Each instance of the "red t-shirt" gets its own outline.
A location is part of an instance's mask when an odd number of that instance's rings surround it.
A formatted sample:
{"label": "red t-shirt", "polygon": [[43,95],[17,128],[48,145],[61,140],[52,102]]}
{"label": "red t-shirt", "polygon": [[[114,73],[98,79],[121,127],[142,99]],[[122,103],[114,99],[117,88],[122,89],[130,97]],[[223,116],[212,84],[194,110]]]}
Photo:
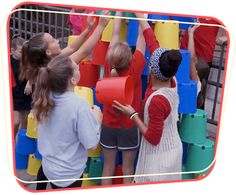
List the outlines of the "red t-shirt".
{"label": "red t-shirt", "polygon": [[[134,109],[138,112],[140,111],[141,107],[141,94],[142,90],[141,77],[142,72],[146,63],[144,56],[140,51],[136,50],[135,50],[134,54],[133,54],[130,66],[128,70],[121,73],[119,76],[126,76],[130,75],[133,79],[134,85],[134,98],[132,104],[131,104]],[[114,128],[122,128],[120,127],[126,128],[130,128],[134,126],[135,126],[135,124],[131,119],[130,121],[129,116],[126,115],[113,108],[111,104],[104,104],[103,111],[103,124],[109,127]],[[108,76],[110,75],[110,68],[109,64],[106,63],[105,68],[105,75]]]}
{"label": "red t-shirt", "polygon": [[[145,134],[144,133],[144,138],[150,143],[154,145],[156,145],[160,142],[162,135],[164,124],[165,119],[167,118],[171,111],[171,107],[169,102],[166,97],[165,97],[161,95],[157,95],[152,98],[148,109],[149,119],[148,128]],[[147,88],[145,95],[145,97],[143,103],[143,111],[146,102],[148,98],[155,90],[154,90],[151,88]],[[175,87],[177,85],[176,84],[173,78],[171,81],[171,87]]]}
{"label": "red t-shirt", "polygon": [[149,53],[152,54],[158,47],[159,49],[159,42],[158,42],[154,33],[152,29],[150,28],[147,29],[143,32],[144,38],[148,48]]}
{"label": "red t-shirt", "polygon": [[[194,35],[194,40],[196,56],[199,57],[203,58],[206,62],[212,62],[213,58],[213,55],[215,47],[215,43],[216,37],[218,33],[219,27],[215,26],[209,26],[201,25],[195,30]],[[188,32],[187,29],[180,43],[180,48],[183,49],[187,50],[188,46]],[[212,19],[208,19],[200,18],[199,21],[201,23],[211,24],[215,24],[219,25],[220,23]]]}

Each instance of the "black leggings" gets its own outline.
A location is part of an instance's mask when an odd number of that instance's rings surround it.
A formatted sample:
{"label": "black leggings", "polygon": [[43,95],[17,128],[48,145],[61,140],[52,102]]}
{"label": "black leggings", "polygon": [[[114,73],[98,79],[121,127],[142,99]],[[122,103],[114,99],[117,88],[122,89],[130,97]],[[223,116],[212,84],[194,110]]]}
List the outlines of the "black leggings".
{"label": "black leggings", "polygon": [[[48,180],[43,171],[43,170],[42,166],[41,166],[38,172],[37,177],[37,181],[47,181],[42,183],[37,183],[36,190],[45,190],[47,186],[47,183],[51,183],[50,184],[52,188],[52,189],[65,188],[81,187],[82,181],[83,180],[78,180],[73,183],[70,185],[66,187],[63,187],[57,186],[51,182],[48,182]],[[82,176],[81,177],[82,179]]]}

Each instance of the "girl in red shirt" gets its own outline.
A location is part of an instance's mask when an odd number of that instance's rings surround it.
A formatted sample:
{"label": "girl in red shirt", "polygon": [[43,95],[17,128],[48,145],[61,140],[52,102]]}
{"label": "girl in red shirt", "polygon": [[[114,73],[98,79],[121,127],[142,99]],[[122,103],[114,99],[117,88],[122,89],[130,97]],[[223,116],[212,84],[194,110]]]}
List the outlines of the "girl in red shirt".
{"label": "girl in red shirt", "polygon": [[[103,123],[101,135],[101,144],[103,148],[104,158],[103,177],[110,176],[114,175],[115,167],[115,158],[118,150],[122,152],[122,170],[124,175],[134,175],[134,162],[136,155],[137,150],[139,146],[140,139],[139,135],[139,131],[133,121],[129,119],[129,117],[123,114],[118,110],[113,108],[111,104],[104,104],[103,111]],[[145,48],[145,42],[141,32],[137,40],[136,49],[132,56],[131,48],[125,43],[120,42],[120,33],[121,19],[116,18],[114,19],[112,37],[107,55],[108,61],[105,67],[105,73],[106,77],[113,76],[125,76],[129,75],[133,78],[134,84],[134,97],[132,105],[136,110],[140,110],[141,106],[141,75],[145,65],[146,64],[144,56]],[[112,179],[103,179],[102,182],[103,185],[107,185],[112,183]],[[124,183],[131,183],[132,179],[131,177],[129,178],[124,178]],[[119,16],[122,14],[118,12],[117,15]]]}
{"label": "girl in red shirt", "polygon": [[[163,48],[158,48],[158,45],[154,41],[152,45],[148,45],[151,56],[149,64],[152,85],[147,89],[144,101],[144,123],[134,108],[130,105],[123,105],[116,101],[114,101],[113,107],[121,111],[132,119],[138,127],[143,136],[141,143],[139,156],[136,169],[134,181],[138,183],[139,182],[165,181],[181,179],[181,174],[165,175],[153,175],[153,174],[181,172],[182,164],[182,144],[177,130],[178,108],[179,101],[176,82],[174,78],[182,59],[181,53],[177,50],[170,50]],[[146,21],[140,19],[140,24],[147,44],[147,38],[150,42],[150,37],[154,40],[155,35]],[[136,14],[140,18],[144,17],[141,14]],[[143,174],[152,174],[144,176]]]}

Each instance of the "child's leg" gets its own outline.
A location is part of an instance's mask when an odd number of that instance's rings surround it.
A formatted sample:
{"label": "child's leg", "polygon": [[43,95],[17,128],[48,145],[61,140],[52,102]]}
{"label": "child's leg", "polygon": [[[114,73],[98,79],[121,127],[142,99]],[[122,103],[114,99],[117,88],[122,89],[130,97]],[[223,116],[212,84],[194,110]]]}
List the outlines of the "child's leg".
{"label": "child's leg", "polygon": [[19,120],[20,118],[19,130],[26,129],[27,127],[27,118],[30,111],[28,110],[22,110],[24,111],[20,111],[20,115]]}
{"label": "child's leg", "polygon": [[20,112],[18,111],[14,111],[14,139],[16,136],[19,128],[20,122]]}
{"label": "child's leg", "polygon": [[[123,175],[133,175],[134,173],[134,163],[137,152],[137,150],[129,150],[127,151],[122,151],[122,167]],[[133,177],[129,177],[127,178],[123,178],[123,182],[126,183],[132,183]]]}
{"label": "child's leg", "polygon": [[46,181],[42,183],[37,183],[36,190],[46,190],[47,184],[48,183],[47,180],[48,180],[44,174],[42,166],[41,166],[38,172],[37,177],[37,181]]}
{"label": "child's leg", "polygon": [[[115,167],[115,160],[117,152],[117,149],[107,149],[103,148],[104,159],[104,163],[102,176],[104,177],[108,176],[112,176],[114,175]],[[102,185],[108,185],[112,184],[112,179],[102,179]]]}
{"label": "child's leg", "polygon": [[[134,173],[134,163],[137,151],[139,147],[140,139],[139,131],[136,126],[131,128],[122,130],[121,129],[120,134],[118,140],[118,149],[122,151],[122,169],[123,175],[133,175]],[[127,178],[123,178],[123,182],[126,183],[131,183],[133,179],[133,177],[129,177]]]}
{"label": "child's leg", "polygon": [[[119,129],[111,128],[104,126],[102,126],[101,136],[100,141],[101,144],[103,149],[104,159],[103,171],[102,176],[104,177],[109,176],[113,176],[115,171],[115,162],[117,151],[117,137],[120,131]],[[102,179],[102,185],[107,185],[112,184],[112,179]]]}

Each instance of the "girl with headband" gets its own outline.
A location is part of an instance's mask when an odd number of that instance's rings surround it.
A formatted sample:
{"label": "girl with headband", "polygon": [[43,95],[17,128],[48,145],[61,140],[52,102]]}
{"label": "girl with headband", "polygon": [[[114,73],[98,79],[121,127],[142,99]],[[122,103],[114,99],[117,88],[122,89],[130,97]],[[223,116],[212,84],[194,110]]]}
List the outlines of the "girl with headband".
{"label": "girl with headband", "polygon": [[[175,79],[175,75],[182,60],[182,54],[177,50],[172,50],[164,48],[158,48],[158,43],[154,34],[148,23],[143,20],[139,20],[140,24],[150,53],[151,53],[149,64],[151,79],[151,83],[146,92],[143,104],[143,114],[144,122],[134,108],[129,105],[123,105],[116,101],[114,101],[113,107],[118,109],[129,116],[136,124],[142,134],[142,137],[139,154],[134,180],[135,183],[145,182],[164,181],[177,180],[181,179],[181,174],[174,174],[174,173],[178,172],[180,173],[182,168],[182,145],[177,128],[179,99],[177,91],[177,83]],[[142,14],[136,14],[137,18],[142,18]]]}

